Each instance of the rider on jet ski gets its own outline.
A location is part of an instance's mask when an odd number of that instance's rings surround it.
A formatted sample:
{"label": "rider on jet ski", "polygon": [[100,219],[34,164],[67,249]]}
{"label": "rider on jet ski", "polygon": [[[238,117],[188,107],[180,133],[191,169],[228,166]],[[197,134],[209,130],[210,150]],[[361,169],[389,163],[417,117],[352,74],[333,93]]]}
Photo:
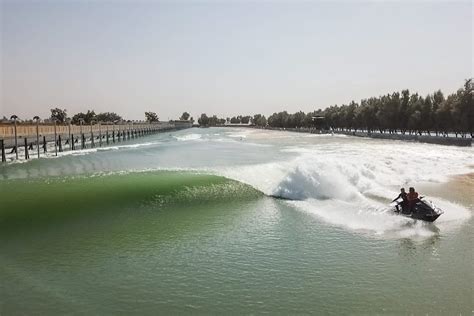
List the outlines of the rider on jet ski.
{"label": "rider on jet ski", "polygon": [[399,199],[402,198],[403,201],[400,203],[402,207],[408,205],[408,195],[405,191],[405,188],[401,188],[400,190],[400,194],[391,202],[394,202]]}
{"label": "rider on jet ski", "polygon": [[400,189],[401,193],[392,201],[396,203],[393,210],[396,214],[405,216],[417,220],[421,220],[429,222],[433,222],[444,212],[437,207],[430,201],[420,197],[413,187],[410,187],[408,195],[403,188]]}
{"label": "rider on jet ski", "polygon": [[400,194],[391,202],[393,202],[401,198],[403,202],[399,203],[404,210],[407,206],[410,211],[412,211],[415,204],[419,201],[418,194],[415,190],[413,186],[409,188],[409,193],[407,194],[404,188],[400,188]]}

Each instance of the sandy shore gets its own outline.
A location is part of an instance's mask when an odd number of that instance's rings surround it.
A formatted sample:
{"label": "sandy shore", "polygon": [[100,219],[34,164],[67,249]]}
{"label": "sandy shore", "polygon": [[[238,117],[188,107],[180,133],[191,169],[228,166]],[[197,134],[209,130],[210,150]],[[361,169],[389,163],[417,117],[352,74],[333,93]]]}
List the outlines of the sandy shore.
{"label": "sandy shore", "polygon": [[[427,184],[419,185],[417,189],[421,195],[435,195],[452,202],[456,203],[460,203],[468,207],[472,210],[474,210],[474,172],[466,174],[452,176],[448,182],[439,184]],[[474,165],[470,167],[474,170]]]}

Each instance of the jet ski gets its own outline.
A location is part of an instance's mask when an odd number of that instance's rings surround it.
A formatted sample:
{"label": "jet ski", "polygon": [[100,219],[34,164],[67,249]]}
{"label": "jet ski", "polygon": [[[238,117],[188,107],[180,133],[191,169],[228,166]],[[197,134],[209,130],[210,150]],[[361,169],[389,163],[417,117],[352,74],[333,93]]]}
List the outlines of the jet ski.
{"label": "jet ski", "polygon": [[420,197],[411,210],[409,208],[407,204],[401,199],[396,200],[392,204],[394,207],[394,213],[404,216],[419,220],[430,222],[434,222],[438,217],[444,213],[443,211],[433,204],[433,202],[425,199],[424,197]]}

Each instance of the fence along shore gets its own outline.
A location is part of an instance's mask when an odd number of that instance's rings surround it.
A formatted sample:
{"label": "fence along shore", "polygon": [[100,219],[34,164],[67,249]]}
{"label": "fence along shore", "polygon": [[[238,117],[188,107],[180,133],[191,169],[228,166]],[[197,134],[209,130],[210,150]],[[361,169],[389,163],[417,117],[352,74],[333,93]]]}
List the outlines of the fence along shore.
{"label": "fence along shore", "polygon": [[407,141],[411,141],[423,143],[464,147],[471,147],[474,140],[471,136],[463,137],[455,137],[449,134],[439,135],[421,135],[417,133],[408,133],[404,134],[400,133],[394,133],[374,131],[368,132],[369,131],[341,130],[334,129],[328,130],[324,130],[317,128],[310,128],[306,127],[294,128],[270,127],[271,126],[262,127],[251,125],[233,124],[235,125],[222,125],[225,127],[231,127],[250,128],[270,130],[317,134],[341,134],[349,136],[392,140]]}
{"label": "fence along shore", "polygon": [[191,122],[181,121],[170,121],[172,122],[109,124],[77,125],[66,124],[32,124],[18,123],[0,124],[0,142],[1,162],[5,163],[11,161],[23,159],[27,160],[33,157],[39,158],[45,156],[49,153],[57,154],[67,150],[79,150],[91,148],[101,147],[145,136],[162,132],[182,129],[192,127]]}

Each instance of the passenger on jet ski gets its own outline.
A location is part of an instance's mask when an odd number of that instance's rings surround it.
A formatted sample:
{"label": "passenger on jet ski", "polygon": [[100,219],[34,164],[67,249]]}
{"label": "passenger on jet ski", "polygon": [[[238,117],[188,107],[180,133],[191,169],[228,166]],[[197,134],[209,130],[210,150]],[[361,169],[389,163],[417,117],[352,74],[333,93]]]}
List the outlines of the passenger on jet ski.
{"label": "passenger on jet ski", "polygon": [[410,187],[409,190],[409,194],[408,192],[407,198],[408,204],[410,211],[413,211],[413,208],[418,201],[419,201],[418,194],[415,190],[414,187]]}

